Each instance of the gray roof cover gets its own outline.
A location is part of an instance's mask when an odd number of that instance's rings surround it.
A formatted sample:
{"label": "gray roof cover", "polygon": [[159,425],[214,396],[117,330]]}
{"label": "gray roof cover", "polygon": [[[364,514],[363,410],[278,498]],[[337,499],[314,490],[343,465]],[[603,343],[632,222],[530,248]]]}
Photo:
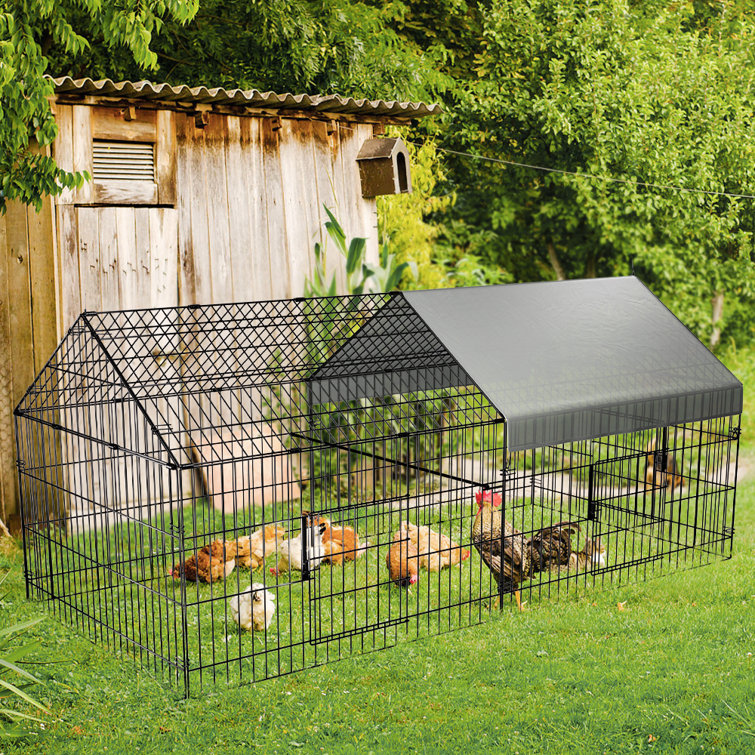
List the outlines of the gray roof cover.
{"label": "gray roof cover", "polygon": [[[384,307],[311,377],[312,398],[318,403],[394,394],[401,388],[413,391],[464,384],[471,379],[508,422],[508,448],[512,451],[742,413],[742,383],[635,277],[613,278],[402,292],[393,305]],[[395,308],[409,306],[405,332],[431,331],[462,369],[452,370],[418,360],[411,366],[406,362],[413,349],[402,346],[399,370],[388,370],[359,355],[387,355],[396,342]]]}

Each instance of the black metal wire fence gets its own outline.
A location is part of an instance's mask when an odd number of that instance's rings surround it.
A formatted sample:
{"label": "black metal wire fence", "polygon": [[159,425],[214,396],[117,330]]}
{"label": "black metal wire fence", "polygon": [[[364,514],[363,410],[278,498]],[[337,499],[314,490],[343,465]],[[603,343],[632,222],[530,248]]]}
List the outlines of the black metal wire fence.
{"label": "black metal wire fence", "polygon": [[[614,580],[637,579],[730,556],[733,533],[739,417],[722,418],[508,454],[505,421],[428,328],[390,294],[82,314],[16,410],[27,592],[92,639],[136,656],[145,665],[189,691],[219,681],[257,681],[393,645],[400,639],[444,632],[483,621],[493,610],[584,591]],[[372,353],[364,343],[357,361],[333,358],[347,342],[358,344],[363,325],[390,303],[391,353]],[[313,385],[324,377],[358,381],[363,398],[320,404]],[[371,376],[395,376],[395,393],[372,396]]]}

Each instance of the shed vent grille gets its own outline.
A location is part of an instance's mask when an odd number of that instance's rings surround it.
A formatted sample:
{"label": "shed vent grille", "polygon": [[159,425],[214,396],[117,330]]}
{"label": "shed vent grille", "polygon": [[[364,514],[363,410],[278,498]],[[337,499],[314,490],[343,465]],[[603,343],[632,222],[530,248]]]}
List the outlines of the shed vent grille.
{"label": "shed vent grille", "polygon": [[136,181],[155,181],[154,148],[153,143],[120,142],[93,140],[93,177],[95,181],[131,180]]}

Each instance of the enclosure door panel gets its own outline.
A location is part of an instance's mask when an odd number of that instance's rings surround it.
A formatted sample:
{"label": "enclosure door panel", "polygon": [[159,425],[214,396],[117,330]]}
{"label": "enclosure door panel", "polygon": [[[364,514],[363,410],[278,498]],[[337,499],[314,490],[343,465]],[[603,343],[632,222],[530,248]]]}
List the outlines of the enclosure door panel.
{"label": "enclosure door panel", "polygon": [[599,537],[609,555],[608,565],[616,567],[637,567],[644,562],[653,562],[687,548],[685,507],[680,504],[687,491],[670,483],[664,471],[655,470],[645,451],[595,463],[591,468],[588,519],[592,521],[593,537]]}
{"label": "enclosure door panel", "polygon": [[[401,521],[410,519],[411,494],[414,488],[412,472],[402,461],[409,459],[408,451],[414,442],[407,436],[372,442],[365,442],[325,448],[312,452],[313,480],[310,496],[312,510],[329,521],[335,541],[333,554],[329,555],[327,541],[323,561],[312,570],[310,586],[311,642],[318,643],[394,626],[406,622],[411,588],[397,586],[391,580],[386,559]],[[396,634],[388,632],[381,637],[381,644],[389,643]]]}

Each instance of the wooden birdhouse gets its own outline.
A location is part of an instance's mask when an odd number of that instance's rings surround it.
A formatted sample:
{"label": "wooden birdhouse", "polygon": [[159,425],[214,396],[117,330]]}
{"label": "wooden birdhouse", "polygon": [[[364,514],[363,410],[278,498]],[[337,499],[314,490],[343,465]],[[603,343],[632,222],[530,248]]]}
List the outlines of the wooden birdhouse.
{"label": "wooden birdhouse", "polygon": [[382,195],[408,193],[412,192],[409,155],[404,142],[399,138],[371,138],[364,142],[356,158],[359,166],[362,188],[362,196],[366,198]]}

